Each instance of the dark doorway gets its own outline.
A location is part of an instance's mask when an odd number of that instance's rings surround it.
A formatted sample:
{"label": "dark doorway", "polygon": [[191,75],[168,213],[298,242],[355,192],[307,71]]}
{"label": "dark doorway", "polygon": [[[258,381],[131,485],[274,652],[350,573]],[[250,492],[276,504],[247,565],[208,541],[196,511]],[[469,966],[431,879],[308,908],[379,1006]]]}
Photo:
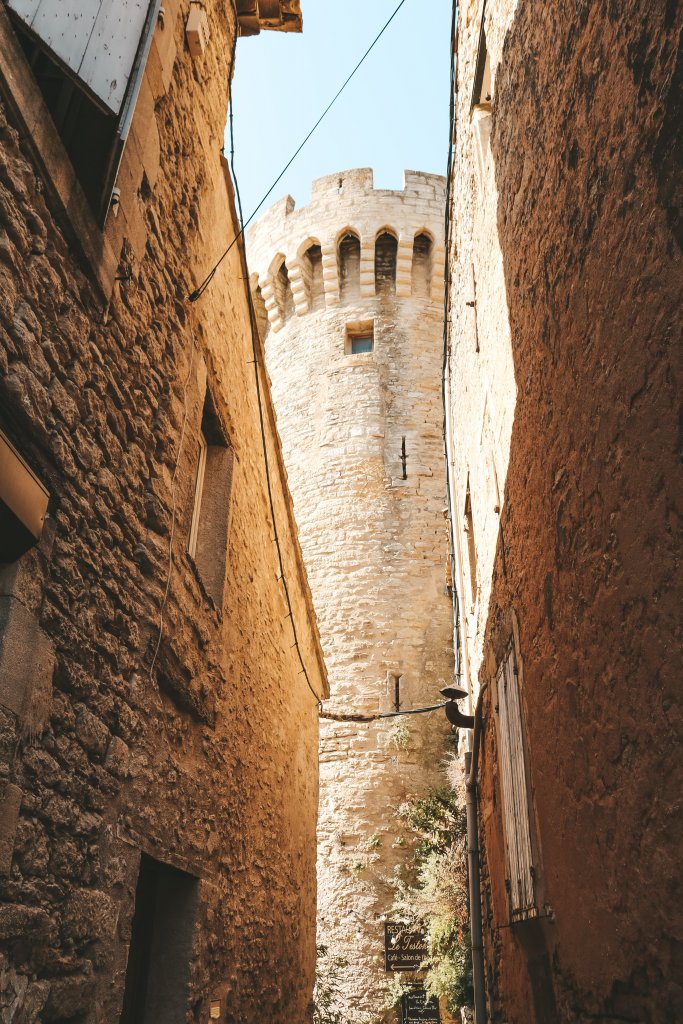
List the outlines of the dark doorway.
{"label": "dark doorway", "polygon": [[142,854],[137,885],[126,976],[126,983],[120,1024],[184,1024],[186,1018],[187,996],[193,929],[198,893],[198,879]]}

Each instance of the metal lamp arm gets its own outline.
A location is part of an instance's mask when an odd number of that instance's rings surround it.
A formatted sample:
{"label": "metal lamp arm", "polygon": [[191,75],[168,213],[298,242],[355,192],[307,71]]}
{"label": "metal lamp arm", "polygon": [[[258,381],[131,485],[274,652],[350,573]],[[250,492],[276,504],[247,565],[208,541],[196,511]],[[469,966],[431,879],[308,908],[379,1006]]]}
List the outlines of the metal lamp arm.
{"label": "metal lamp arm", "polygon": [[447,701],[436,705],[422,708],[378,714],[377,718],[383,719],[396,717],[404,715],[409,715],[427,713],[446,707]]}

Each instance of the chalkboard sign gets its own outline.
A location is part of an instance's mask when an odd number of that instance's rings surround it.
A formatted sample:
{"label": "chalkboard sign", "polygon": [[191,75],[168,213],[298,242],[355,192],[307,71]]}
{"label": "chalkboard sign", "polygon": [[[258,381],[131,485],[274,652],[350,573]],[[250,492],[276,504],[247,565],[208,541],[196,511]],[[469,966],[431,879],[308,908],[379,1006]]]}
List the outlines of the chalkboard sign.
{"label": "chalkboard sign", "polygon": [[385,927],[385,971],[394,971],[417,970],[427,955],[427,946],[425,936],[420,933],[412,933],[402,924],[386,922]]}
{"label": "chalkboard sign", "polygon": [[403,1005],[402,1010],[403,1024],[422,1024],[422,1022],[433,1022],[440,1024],[440,1017],[438,1000],[434,997],[428,997],[423,987],[417,986],[403,996]]}

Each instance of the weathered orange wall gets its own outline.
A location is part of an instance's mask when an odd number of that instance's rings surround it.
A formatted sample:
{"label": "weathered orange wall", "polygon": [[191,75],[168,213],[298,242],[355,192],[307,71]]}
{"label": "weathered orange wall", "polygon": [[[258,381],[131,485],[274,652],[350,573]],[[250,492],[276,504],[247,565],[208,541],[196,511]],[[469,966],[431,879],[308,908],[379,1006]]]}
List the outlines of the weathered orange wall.
{"label": "weathered orange wall", "polygon": [[[493,433],[504,442],[500,520],[478,557],[489,566],[488,595],[471,645],[479,681],[490,679],[511,632],[512,609],[518,617],[532,802],[539,848],[537,865],[542,924],[509,926],[491,691],[484,696],[485,738],[481,768],[485,928],[492,1020],[514,1024],[630,1020],[656,1023],[683,1018],[681,941],[681,716],[678,704],[680,664],[680,469],[677,456],[680,397],[681,224],[674,207],[680,182],[681,9],[674,3],[543,4],[492,2],[485,7],[494,78],[491,150],[494,216],[482,236],[482,205],[468,119],[478,27],[462,19],[459,58],[459,115],[455,187],[471,198],[470,206],[455,192],[464,220],[455,227],[461,246],[454,255],[453,322],[459,346],[455,350],[456,485],[463,494],[465,473],[480,474],[487,452],[467,438],[463,409],[482,410],[487,374],[473,366],[513,367],[513,386],[492,374]],[[469,289],[471,253],[477,279],[480,351],[475,355]],[[496,300],[510,331],[486,334],[487,303]],[[497,264],[488,251],[493,239],[503,271],[493,296],[485,291]],[[472,438],[480,438],[481,421],[471,419]]]}

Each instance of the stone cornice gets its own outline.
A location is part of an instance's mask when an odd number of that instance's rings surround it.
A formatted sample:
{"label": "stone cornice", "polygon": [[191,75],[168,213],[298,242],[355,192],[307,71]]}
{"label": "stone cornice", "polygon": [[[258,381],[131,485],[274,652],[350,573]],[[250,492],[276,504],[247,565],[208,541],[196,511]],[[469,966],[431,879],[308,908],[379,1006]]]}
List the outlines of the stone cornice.
{"label": "stone cornice", "polygon": [[237,0],[237,7],[241,36],[257,35],[261,30],[268,30],[298,32],[302,32],[303,22],[300,4],[300,0]]}

